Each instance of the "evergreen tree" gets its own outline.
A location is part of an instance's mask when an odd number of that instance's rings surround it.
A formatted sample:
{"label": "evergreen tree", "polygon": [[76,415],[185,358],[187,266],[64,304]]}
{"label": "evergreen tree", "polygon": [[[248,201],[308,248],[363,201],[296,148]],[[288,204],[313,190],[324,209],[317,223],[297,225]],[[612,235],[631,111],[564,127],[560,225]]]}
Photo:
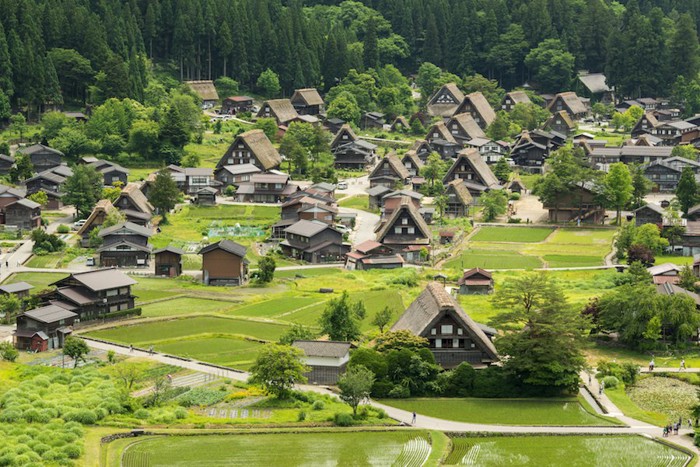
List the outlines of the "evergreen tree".
{"label": "evergreen tree", "polygon": [[103,182],[103,178],[102,174],[96,171],[94,167],[87,165],[76,165],[73,170],[73,175],[66,180],[64,187],[64,195],[63,200],[65,204],[73,205],[76,209],[77,217],[82,218],[87,218],[90,214],[94,206],[100,198],[102,194]]}
{"label": "evergreen tree", "polygon": [[371,17],[367,22],[365,35],[363,43],[364,46],[363,51],[363,61],[366,68],[372,68],[377,69],[379,65],[378,39],[375,20]]}
{"label": "evergreen tree", "polygon": [[162,168],[157,174],[150,190],[148,198],[151,203],[158,211],[162,216],[162,223],[167,224],[167,213],[175,207],[180,193],[176,183],[167,168]]}
{"label": "evergreen tree", "polygon": [[698,186],[695,180],[695,175],[690,167],[683,167],[683,169],[676,190],[676,196],[680,204],[680,207],[684,215],[688,215],[688,210],[696,204],[700,198],[698,190]]}
{"label": "evergreen tree", "polygon": [[696,25],[689,13],[683,13],[676,23],[676,27],[674,32],[670,39],[669,48],[669,53],[673,58],[675,76],[682,76],[687,79],[693,79],[697,78],[700,67],[700,48],[697,35]]}

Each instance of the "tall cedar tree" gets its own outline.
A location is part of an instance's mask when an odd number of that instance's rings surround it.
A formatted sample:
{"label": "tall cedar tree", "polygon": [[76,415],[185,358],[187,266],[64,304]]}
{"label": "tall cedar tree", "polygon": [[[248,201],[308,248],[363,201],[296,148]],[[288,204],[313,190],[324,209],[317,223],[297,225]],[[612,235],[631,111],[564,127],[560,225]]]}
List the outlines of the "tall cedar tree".
{"label": "tall cedar tree", "polygon": [[167,169],[163,168],[157,173],[152,187],[149,191],[149,200],[154,207],[159,211],[163,219],[163,223],[167,223],[167,213],[175,207],[180,193],[176,183],[171,176]]}
{"label": "tall cedar tree", "polygon": [[572,392],[578,389],[579,373],[585,365],[585,359],[583,355],[583,333],[586,328],[586,321],[570,307],[561,287],[551,277],[541,273],[531,273],[506,281],[493,297],[494,304],[506,311],[491,321],[507,332],[495,342],[500,353],[508,358],[504,360],[504,368],[515,376],[523,384],[540,388],[544,393]]}
{"label": "tall cedar tree", "polygon": [[698,194],[698,188],[694,173],[690,167],[684,167],[676,189],[676,196],[680,204],[681,209],[686,216],[688,214],[688,210],[698,202],[699,195]]}
{"label": "tall cedar tree", "polygon": [[94,167],[87,165],[77,165],[73,170],[73,175],[66,180],[64,187],[64,195],[63,200],[65,204],[73,205],[76,209],[78,218],[87,218],[90,214],[94,206],[100,198],[102,194],[103,184],[103,178],[102,174],[96,171]]}

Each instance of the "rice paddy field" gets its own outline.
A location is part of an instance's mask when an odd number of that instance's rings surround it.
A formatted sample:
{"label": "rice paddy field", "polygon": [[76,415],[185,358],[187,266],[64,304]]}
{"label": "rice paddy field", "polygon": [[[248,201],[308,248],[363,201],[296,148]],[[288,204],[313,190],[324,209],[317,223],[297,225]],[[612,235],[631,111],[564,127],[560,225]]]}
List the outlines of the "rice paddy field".
{"label": "rice paddy field", "polygon": [[488,226],[480,227],[478,232],[470,239],[465,249],[445,263],[446,268],[459,269],[477,267],[489,269],[520,269],[581,267],[588,266],[599,266],[603,264],[604,258],[612,249],[612,243],[615,231],[610,229],[547,228],[510,226],[505,227]]}
{"label": "rice paddy field", "polygon": [[297,466],[320,465],[357,466],[371,465],[382,466],[397,465],[409,467],[418,467],[424,464],[431,452],[431,446],[427,434],[422,432],[388,432],[285,433],[194,436],[166,436],[144,438],[125,447],[120,463],[112,465],[128,467],[152,466],[231,465],[260,466]]}
{"label": "rice paddy field", "polygon": [[534,426],[612,426],[620,423],[609,419],[595,415],[590,408],[583,407],[585,402],[576,398],[564,399],[496,399],[468,398],[464,399],[450,398],[412,398],[410,399],[399,399],[381,400],[384,404],[411,412],[432,417],[468,423]]}
{"label": "rice paddy field", "polygon": [[497,467],[508,465],[563,466],[580,467],[603,466],[630,467],[682,467],[691,459],[689,455],[663,444],[638,436],[523,436],[507,437],[494,437],[456,438],[452,440],[453,449],[446,459],[445,465],[475,465],[487,467]]}

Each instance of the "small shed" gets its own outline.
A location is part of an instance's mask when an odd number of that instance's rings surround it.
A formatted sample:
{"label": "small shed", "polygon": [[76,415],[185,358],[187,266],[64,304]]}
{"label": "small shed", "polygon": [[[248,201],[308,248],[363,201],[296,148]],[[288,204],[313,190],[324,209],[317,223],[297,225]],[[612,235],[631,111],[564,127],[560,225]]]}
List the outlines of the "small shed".
{"label": "small shed", "polygon": [[21,299],[29,296],[29,290],[34,287],[26,282],[17,282],[13,283],[0,285],[0,294],[7,295],[14,294],[17,298]]}
{"label": "small shed", "polygon": [[211,206],[216,205],[216,196],[217,190],[212,187],[204,187],[195,192],[192,201],[194,204]]}
{"label": "small shed", "polygon": [[449,230],[445,229],[447,230],[442,230],[439,232],[440,244],[448,244],[452,243],[456,232],[453,230]]}
{"label": "small shed", "polygon": [[477,267],[464,271],[463,276],[458,280],[459,289],[459,293],[464,295],[489,294],[493,292],[494,282],[491,272]]}
{"label": "small shed", "polygon": [[304,363],[311,368],[311,372],[305,373],[309,383],[314,384],[322,384],[335,385],[339,377],[345,372],[347,364],[349,360],[349,352],[352,346],[351,342],[328,341],[298,340],[293,342],[292,346],[301,349],[304,353]]}
{"label": "small shed", "polygon": [[154,251],[155,267],[155,274],[159,276],[174,277],[180,276],[182,273],[182,256],[185,252],[178,248],[171,246],[167,246],[167,247]]}

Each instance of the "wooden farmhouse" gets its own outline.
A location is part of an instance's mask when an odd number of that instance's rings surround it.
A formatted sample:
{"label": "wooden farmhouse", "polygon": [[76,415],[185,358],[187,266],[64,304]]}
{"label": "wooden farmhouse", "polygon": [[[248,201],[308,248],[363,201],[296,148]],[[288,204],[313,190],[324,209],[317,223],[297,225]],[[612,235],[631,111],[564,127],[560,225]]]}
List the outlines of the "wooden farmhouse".
{"label": "wooden farmhouse", "polygon": [[87,165],[91,166],[103,176],[103,182],[104,186],[118,186],[116,185],[125,186],[128,182],[128,178],[129,170],[113,162],[102,160],[96,160]]}
{"label": "wooden farmhouse", "polygon": [[459,293],[463,295],[474,295],[489,294],[493,292],[494,286],[494,280],[491,272],[477,267],[464,271],[462,276],[458,281]]}
{"label": "wooden farmhouse", "polygon": [[560,197],[554,203],[543,203],[543,207],[549,211],[549,221],[554,223],[563,222],[577,222],[599,224],[604,220],[605,212],[604,207],[600,204],[598,196],[592,183],[585,183],[584,186],[578,186]]}
{"label": "wooden farmhouse", "polygon": [[197,80],[195,81],[187,81],[186,83],[195,94],[201,99],[202,103],[201,105],[203,109],[208,109],[218,105],[219,97],[215,87],[213,81],[209,80]]}
{"label": "wooden farmhouse", "polygon": [[11,170],[15,165],[15,158],[9,155],[3,154],[0,153],[0,175],[8,175]]}
{"label": "wooden farmhouse", "polygon": [[345,268],[351,270],[389,269],[402,268],[405,260],[399,255],[394,253],[390,248],[385,246],[378,242],[372,240],[368,240],[355,246],[354,250],[346,254],[346,259]]}
{"label": "wooden farmhouse", "polygon": [[115,209],[109,199],[103,199],[98,201],[90,215],[82,226],[78,229],[77,234],[81,236],[81,246],[87,247],[89,243],[90,232],[95,229],[100,229],[108,214]]}
{"label": "wooden farmhouse", "polygon": [[299,115],[314,115],[316,116],[324,113],[324,102],[316,88],[307,88],[295,90],[290,100],[294,108]]}
{"label": "wooden farmhouse", "polygon": [[40,191],[46,192],[48,201],[46,209],[57,210],[63,208],[62,196],[63,198],[62,186],[68,178],[55,173],[51,170],[46,170],[24,181],[26,188],[26,195],[29,196]]}
{"label": "wooden farmhouse", "polygon": [[216,166],[217,169],[222,167],[243,164],[252,164],[263,171],[267,171],[277,169],[282,161],[280,155],[262,130],[258,129],[254,129],[240,134],[234,140]]}
{"label": "wooden farmhouse", "polygon": [[333,385],[337,384],[338,378],[345,373],[349,357],[349,352],[352,346],[350,342],[325,341],[297,340],[292,343],[292,346],[302,350],[304,354],[303,361],[310,369],[305,375],[310,384]]}
{"label": "wooden farmhouse", "polygon": [[113,205],[123,213],[127,221],[144,226],[148,225],[153,216],[154,208],[140,189],[138,184],[134,183],[130,183],[125,186],[117,199]]}
{"label": "wooden farmhouse", "polygon": [[447,172],[442,183],[448,183],[455,180],[461,180],[466,186],[473,198],[477,198],[484,192],[493,189],[500,189],[501,186],[490,168],[484,161],[477,150],[471,149],[465,149],[459,153],[457,158]]}
{"label": "wooden farmhouse", "polygon": [[570,117],[568,113],[564,111],[557,111],[544,123],[543,128],[547,130],[554,131],[568,136],[576,131],[576,125]]}
{"label": "wooden farmhouse", "polygon": [[464,99],[464,94],[455,83],[447,83],[440,88],[430,99],[427,104],[427,111],[430,116],[434,116],[449,117],[455,114],[455,112]]}
{"label": "wooden farmhouse", "polygon": [[280,244],[283,255],[293,258],[302,260],[314,264],[319,263],[338,262],[343,260],[345,255],[350,249],[349,245],[343,243],[343,234],[331,225],[317,220],[300,220],[283,230],[286,238]]}
{"label": "wooden farmhouse", "polygon": [[649,203],[640,207],[633,211],[635,215],[635,223],[637,227],[648,223],[656,225],[661,229],[663,225],[665,215],[665,210],[658,205],[653,203]]}
{"label": "wooden farmhouse", "polygon": [[384,113],[378,112],[366,112],[361,116],[360,123],[360,128],[365,129],[377,129],[382,130],[386,122]]}
{"label": "wooden farmhouse", "polygon": [[14,345],[17,349],[26,351],[41,352],[54,349],[62,348],[65,340],[72,332],[72,327],[78,315],[73,312],[56,305],[50,305],[45,306],[26,311],[16,317],[16,330],[13,335]]}
{"label": "wooden farmhouse", "polygon": [[448,130],[456,141],[462,144],[476,138],[486,138],[486,135],[482,129],[474,119],[470,113],[462,113],[453,116],[447,121],[446,125]]}
{"label": "wooden farmhouse", "polygon": [[412,146],[408,151],[414,151],[420,160],[424,163],[426,162],[432,150],[431,146],[427,140],[416,140]]}
{"label": "wooden farmhouse", "polygon": [[486,129],[495,119],[497,115],[481,92],[476,92],[467,94],[453,115],[464,113],[469,113],[481,129]]}
{"label": "wooden farmhouse", "polygon": [[390,126],[390,131],[395,132],[402,133],[410,130],[410,126],[408,120],[403,116],[397,116]]}
{"label": "wooden farmhouse", "polygon": [[390,153],[381,160],[369,175],[370,188],[377,186],[385,186],[388,188],[396,188],[398,184],[402,186],[408,183],[411,175],[407,169],[395,153]]}
{"label": "wooden farmhouse", "polygon": [[29,157],[35,172],[39,173],[53,168],[62,164],[64,156],[62,152],[41,144],[35,144],[31,146],[19,148],[17,152]]}
{"label": "wooden farmhouse", "polygon": [[180,167],[172,164],[166,167],[166,168],[177,185],[179,190],[190,195],[194,194],[203,188],[214,187],[220,186],[220,184],[215,178],[213,169],[209,168],[200,168]]}
{"label": "wooden farmhouse", "polygon": [[193,195],[192,199],[192,203],[201,206],[212,206],[216,205],[216,198],[217,190],[212,187],[202,187],[197,190]]}
{"label": "wooden farmhouse", "polygon": [[471,319],[458,303],[445,289],[439,282],[431,282],[413,302],[392,327],[392,331],[406,330],[418,336],[426,338],[437,363],[445,369],[454,368],[465,361],[475,367],[482,367],[487,366],[500,361],[492,339],[496,331],[478,324]]}
{"label": "wooden farmhouse", "polygon": [[254,103],[253,98],[248,96],[231,96],[224,99],[222,103],[221,113],[228,115],[235,115],[241,112],[248,112],[252,110]]}
{"label": "wooden farmhouse", "polygon": [[401,159],[401,162],[408,172],[411,177],[415,177],[420,175],[420,170],[424,167],[424,163],[417,154],[416,151],[411,149],[404,154]]}
{"label": "wooden farmhouse", "polygon": [[22,198],[7,205],[4,209],[4,224],[14,226],[22,230],[32,230],[41,226],[41,205],[26,198]]}
{"label": "wooden farmhouse", "polygon": [[584,118],[588,113],[588,109],[581,99],[573,92],[564,92],[556,95],[553,101],[549,104],[548,109],[552,114],[554,114],[560,111],[565,111],[574,120],[578,120]]}
{"label": "wooden farmhouse", "polygon": [[230,240],[222,240],[216,243],[203,247],[199,252],[202,257],[202,279],[204,284],[209,285],[232,285],[237,286],[245,284],[248,280],[248,267],[249,261],[245,258],[246,252],[246,248],[239,244]]}
{"label": "wooden farmhouse", "polygon": [[156,250],[153,253],[155,264],[155,275],[167,277],[179,277],[182,273],[182,256],[184,255],[184,251],[178,248],[171,246],[167,246],[167,247]]}
{"label": "wooden farmhouse", "polygon": [[249,182],[252,175],[259,173],[263,171],[257,166],[246,162],[245,164],[227,165],[214,169],[214,177],[216,181],[220,183],[222,187],[227,187],[231,185],[237,186],[245,182]]}
{"label": "wooden farmhouse", "polygon": [[149,228],[126,221],[104,229],[99,231],[98,236],[102,240],[102,244],[96,251],[99,255],[100,265],[104,267],[148,267],[151,247],[148,243],[148,239],[152,236],[152,230]]}
{"label": "wooden farmhouse", "polygon": [[512,111],[516,104],[530,104],[531,101],[527,93],[523,91],[513,91],[505,94],[501,102],[501,110],[508,112]]}
{"label": "wooden farmhouse", "polygon": [[287,125],[299,117],[299,116],[290,99],[275,99],[266,101],[263,103],[257,115],[258,118],[274,118],[278,125]]}
{"label": "wooden farmhouse", "polygon": [[461,180],[456,179],[447,183],[445,190],[445,196],[448,198],[445,206],[444,215],[449,218],[454,218],[467,217],[469,214],[469,207],[473,202],[473,198],[464,182]]}
{"label": "wooden farmhouse", "polygon": [[42,297],[46,303],[55,304],[74,312],[78,314],[81,320],[94,319],[111,312],[133,309],[135,296],[131,292],[131,286],[137,283],[134,279],[115,269],[101,269],[96,270],[76,273],[49,285],[57,287],[54,291],[49,292]]}
{"label": "wooden farmhouse", "polygon": [[399,205],[386,220],[381,223],[377,231],[377,241],[390,249],[395,254],[401,255],[407,263],[421,263],[421,251],[425,249],[429,251],[432,232],[417,208],[408,196],[402,196]]}
{"label": "wooden farmhouse", "polygon": [[288,197],[299,189],[298,185],[291,184],[289,175],[282,173],[260,173],[251,175],[249,182],[240,183],[236,191],[234,199],[239,202],[272,203],[277,203],[285,201]]}
{"label": "wooden farmhouse", "polygon": [[376,145],[367,141],[359,139],[348,124],[344,124],[335,136],[331,144],[331,151],[335,160],[334,164],[336,168],[354,170],[363,170],[374,163],[376,159]]}
{"label": "wooden farmhouse", "polygon": [[457,141],[448,129],[445,123],[441,121],[442,122],[435,123],[428,131],[426,139],[430,146],[430,152],[435,152],[439,154],[443,160],[451,159],[463,147]]}

